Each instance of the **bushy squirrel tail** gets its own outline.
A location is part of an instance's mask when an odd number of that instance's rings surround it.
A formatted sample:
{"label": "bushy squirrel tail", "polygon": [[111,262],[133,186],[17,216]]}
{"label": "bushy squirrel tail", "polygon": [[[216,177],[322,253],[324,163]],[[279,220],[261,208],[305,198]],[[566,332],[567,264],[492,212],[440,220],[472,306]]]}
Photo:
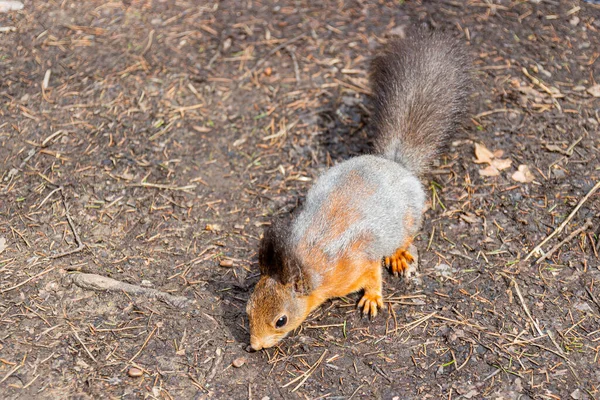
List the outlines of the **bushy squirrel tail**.
{"label": "bushy squirrel tail", "polygon": [[375,109],[372,120],[375,133],[375,144],[376,152],[387,158],[399,163],[418,176],[422,176],[438,153],[452,132],[456,130],[466,109],[466,104],[471,85],[469,75],[470,61],[466,51],[458,40],[437,32],[428,32],[417,28],[404,38],[390,41],[373,60],[371,68],[371,78]]}

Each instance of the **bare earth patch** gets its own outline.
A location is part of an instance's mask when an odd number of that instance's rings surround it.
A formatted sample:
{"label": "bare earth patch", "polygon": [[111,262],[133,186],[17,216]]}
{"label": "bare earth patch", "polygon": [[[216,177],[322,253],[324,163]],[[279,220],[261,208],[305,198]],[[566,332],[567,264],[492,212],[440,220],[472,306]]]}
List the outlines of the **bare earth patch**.
{"label": "bare earth patch", "polygon": [[[0,15],[0,398],[262,398],[537,399],[600,398],[600,133],[600,6],[578,1],[330,1],[218,1],[130,0],[114,1],[23,1],[24,7]],[[370,150],[368,64],[371,51],[412,23],[430,25],[461,37],[473,53],[476,87],[469,106],[471,116],[425,182],[432,200],[417,245],[420,258],[419,280],[407,283],[385,274],[383,311],[371,322],[355,310],[360,294],[327,302],[277,348],[249,354],[245,303],[258,275],[256,249],[263,227],[274,214],[287,214],[301,204],[308,187],[328,165]],[[104,277],[114,290],[82,284],[80,273]]]}

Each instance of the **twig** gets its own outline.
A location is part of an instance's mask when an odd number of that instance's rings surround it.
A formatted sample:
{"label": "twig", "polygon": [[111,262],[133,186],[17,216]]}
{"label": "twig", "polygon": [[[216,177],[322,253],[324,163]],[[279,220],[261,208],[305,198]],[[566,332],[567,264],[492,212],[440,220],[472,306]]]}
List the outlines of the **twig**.
{"label": "twig", "polygon": [[52,190],[40,204],[37,208],[38,209],[40,209],[51,196],[58,191],[59,191],[63,188],[61,187],[57,187],[56,189]]}
{"label": "twig", "polygon": [[586,289],[585,287],[587,293],[594,303],[595,303],[599,310],[600,312],[600,302],[591,291],[587,286]]}
{"label": "twig", "polygon": [[23,366],[23,364],[18,364],[18,365],[6,374],[2,380],[0,380],[0,384],[4,382],[6,380],[13,374]]}
{"label": "twig", "polygon": [[0,384],[7,380],[9,377],[22,367],[25,363],[26,357],[27,359],[27,355],[26,353],[21,362],[21,363],[16,366],[10,371],[0,380]]}
{"label": "twig", "polygon": [[524,68],[523,66],[522,71],[534,84],[538,86],[548,94],[549,94],[551,98],[553,103],[560,112],[562,112],[562,108],[558,102],[555,97],[555,93],[549,88],[541,81],[537,78],[533,76],[529,73],[525,67]]}
{"label": "twig", "polygon": [[502,371],[499,367],[498,369],[497,369],[481,381],[484,382],[490,379]]}
{"label": "twig", "polygon": [[61,194],[63,204],[65,208],[65,214],[70,227],[75,238],[77,244],[77,248],[60,253],[49,257],[51,259],[55,259],[70,255],[79,252],[84,249],[85,246],[81,240],[78,233],[76,229],[68,208],[64,194],[62,186],[58,188]]}
{"label": "twig", "polygon": [[485,116],[491,115],[497,113],[508,113],[513,112],[519,114],[523,113],[519,110],[515,109],[504,108],[500,108],[502,109],[496,109],[483,112],[473,116],[474,119],[478,119]]}
{"label": "twig", "polygon": [[308,35],[305,33],[288,40],[281,44],[277,46],[273,49],[257,62],[254,66],[245,73],[243,75],[240,79],[240,83],[239,83],[238,87],[253,73],[265,63],[272,55],[285,48],[289,45],[298,41],[302,39]]}
{"label": "twig", "polygon": [[584,196],[573,210],[561,225],[551,234],[539,244],[527,255],[523,261],[527,261],[532,255],[539,253],[544,245],[553,237],[562,231],[565,227],[570,221],[581,207],[600,187],[600,181],[598,181],[592,189]]}
{"label": "twig", "polygon": [[281,387],[284,388],[294,383],[299,380],[301,380],[299,384],[293,389],[292,388],[292,392],[294,392],[301,387],[310,376],[317,368],[322,361],[325,356],[327,352],[326,348],[318,360],[305,372],[296,378]]}
{"label": "twig", "polygon": [[390,383],[394,382],[393,381],[383,370],[383,369],[372,362],[367,363],[365,364],[370,367],[373,371],[377,373],[383,377]]}
{"label": "twig", "polygon": [[566,238],[537,260],[534,264],[538,264],[548,258],[562,246],[568,242],[581,233],[585,231],[593,226],[591,219],[587,219],[585,224],[581,227],[573,232]]}
{"label": "twig", "polygon": [[190,304],[191,302],[187,297],[179,296],[175,296],[155,289],[147,288],[118,281],[114,279],[95,274],[81,273],[76,273],[71,275],[71,281],[78,286],[86,289],[108,291],[122,291],[131,294],[137,295],[141,294],[152,298],[156,298],[174,307],[181,308]]}
{"label": "twig", "polygon": [[286,51],[289,53],[291,58],[293,62],[295,77],[297,83],[300,83],[301,79],[300,74],[298,62],[295,53],[291,48],[291,46],[287,46],[289,47],[286,47]]}
{"label": "twig", "polygon": [[209,372],[206,376],[204,381],[207,383],[211,381],[215,377],[218,370],[219,370],[222,363],[224,357],[224,353],[222,349],[218,347],[215,351],[216,356],[215,357],[212,364],[211,368]]}
{"label": "twig", "polygon": [[154,29],[149,32],[147,43],[140,55],[143,56],[144,56],[147,51],[151,48],[153,41],[153,37],[155,33],[155,31]]}
{"label": "twig", "polygon": [[290,123],[280,129],[277,133],[263,137],[261,140],[266,141],[278,138],[285,135],[290,130],[300,121],[298,120],[295,121]]}
{"label": "twig", "polygon": [[357,387],[357,388],[348,399],[349,400],[351,400],[364,385],[365,384],[362,384]]}
{"label": "twig", "polygon": [[188,191],[193,189],[196,188],[196,185],[189,185],[180,187],[162,184],[159,184],[147,182],[142,182],[138,184],[132,184],[128,186],[142,187],[153,188],[165,190],[178,191]]}
{"label": "twig", "polygon": [[396,328],[393,332],[397,332],[399,330],[404,330],[407,332],[409,332],[424,322],[437,315],[437,312],[433,312],[419,319],[404,325],[401,327]]}
{"label": "twig", "polygon": [[455,364],[456,371],[458,371],[462,369],[468,362],[471,358],[473,351],[473,347],[471,344],[469,353],[464,362],[459,366],[458,366]]}
{"label": "twig", "polygon": [[544,334],[541,330],[539,326],[532,316],[528,307],[523,297],[518,284],[517,283],[515,279],[505,274],[501,273],[500,274],[510,280],[512,284],[524,310],[526,314],[532,323],[536,330],[540,336],[544,336]]}

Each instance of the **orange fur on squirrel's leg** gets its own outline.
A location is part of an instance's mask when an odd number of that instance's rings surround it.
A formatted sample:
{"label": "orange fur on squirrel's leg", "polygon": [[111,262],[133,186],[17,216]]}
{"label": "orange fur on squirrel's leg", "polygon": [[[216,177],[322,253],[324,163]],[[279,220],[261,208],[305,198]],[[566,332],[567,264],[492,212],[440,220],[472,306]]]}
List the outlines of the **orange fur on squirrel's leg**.
{"label": "orange fur on squirrel's leg", "polygon": [[371,263],[366,269],[365,273],[361,278],[361,282],[363,286],[364,290],[363,296],[359,302],[357,307],[362,308],[363,315],[368,314],[372,319],[376,316],[378,311],[378,307],[383,307],[383,298],[381,293],[382,289],[382,281],[381,268],[379,263]]}
{"label": "orange fur on squirrel's leg", "polygon": [[385,257],[384,262],[385,264],[391,271],[395,276],[402,275],[408,270],[409,266],[414,260],[413,256],[409,253],[408,249],[412,242],[413,241],[407,241],[407,243],[401,247],[396,250],[395,254],[389,257]]}

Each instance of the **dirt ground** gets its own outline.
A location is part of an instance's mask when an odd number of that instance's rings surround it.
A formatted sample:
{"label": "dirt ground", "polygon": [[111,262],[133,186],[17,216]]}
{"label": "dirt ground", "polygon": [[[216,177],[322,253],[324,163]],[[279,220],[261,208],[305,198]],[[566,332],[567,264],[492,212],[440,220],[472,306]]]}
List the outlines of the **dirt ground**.
{"label": "dirt ground", "polygon": [[[600,6],[572,0],[504,1],[258,1],[122,0],[118,1],[24,0],[24,9],[0,15],[0,398],[40,398],[275,399],[290,398],[479,399],[600,399],[600,192],[595,185],[600,181]],[[469,107],[470,116],[424,183],[432,200],[419,238],[421,282],[409,285],[386,273],[384,281],[385,310],[374,320],[362,319],[355,309],[358,294],[327,302],[278,347],[255,353],[245,352],[249,339],[244,305],[258,277],[256,249],[263,228],[274,214],[287,214],[298,206],[312,183],[327,166],[370,149],[367,67],[371,51],[410,24],[426,24],[461,37],[471,50],[476,83]],[[149,295],[93,290],[80,283],[84,272],[190,299],[189,304]],[[495,153],[485,164],[474,163],[476,142]],[[531,251],[549,236],[540,253]]]}

